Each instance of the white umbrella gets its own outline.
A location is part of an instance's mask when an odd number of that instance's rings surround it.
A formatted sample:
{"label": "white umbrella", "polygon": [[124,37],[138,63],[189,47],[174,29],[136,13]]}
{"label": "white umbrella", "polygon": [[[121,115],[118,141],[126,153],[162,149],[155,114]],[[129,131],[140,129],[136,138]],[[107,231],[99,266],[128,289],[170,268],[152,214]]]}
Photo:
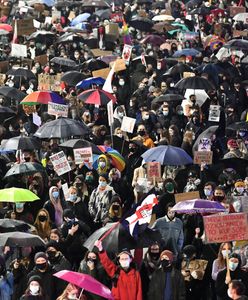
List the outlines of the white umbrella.
{"label": "white umbrella", "polygon": [[217,57],[217,59],[221,61],[223,59],[229,57],[233,54],[234,54],[239,57],[243,57],[244,55],[244,53],[242,51],[238,50],[231,50],[224,47],[222,47],[215,56]]}
{"label": "white umbrella", "polygon": [[186,89],[186,91],[184,95],[185,98],[188,99],[189,99],[190,96],[194,94],[196,97],[196,104],[199,104],[197,105],[202,106],[206,100],[208,97],[209,99],[209,97],[205,90],[201,89]]}
{"label": "white umbrella", "polygon": [[155,21],[173,21],[175,20],[171,15],[167,15],[165,14],[163,15],[158,15],[153,17],[152,20]]}
{"label": "white umbrella", "polygon": [[237,22],[242,22],[246,24],[248,24],[248,13],[239,13],[232,18]]}

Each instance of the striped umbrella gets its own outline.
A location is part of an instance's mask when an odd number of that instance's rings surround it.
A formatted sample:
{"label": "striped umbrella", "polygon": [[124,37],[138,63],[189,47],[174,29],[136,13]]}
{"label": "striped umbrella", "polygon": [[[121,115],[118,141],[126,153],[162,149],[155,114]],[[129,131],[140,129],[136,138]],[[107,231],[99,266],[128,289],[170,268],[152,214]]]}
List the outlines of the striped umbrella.
{"label": "striped umbrella", "polygon": [[116,98],[110,93],[100,89],[90,89],[81,93],[77,98],[83,101],[87,104],[103,105],[107,105],[108,102],[112,100],[114,104],[116,102]]}
{"label": "striped umbrella", "polygon": [[224,39],[219,37],[220,36],[214,36],[209,40],[208,45],[212,51],[213,51],[219,48],[223,45],[225,44],[225,40]]}
{"label": "striped umbrella", "polygon": [[[98,146],[97,146],[103,154],[104,154],[108,157],[109,157],[111,164],[121,172],[124,170],[125,166],[125,161],[121,154],[116,150],[110,147],[102,145]],[[93,166],[94,168],[94,163]]]}
{"label": "striped umbrella", "polygon": [[50,102],[54,103],[59,104],[65,105],[66,104],[63,98],[60,97],[57,93],[50,91],[35,91],[24,98],[20,103],[23,104],[28,105],[47,104]]}

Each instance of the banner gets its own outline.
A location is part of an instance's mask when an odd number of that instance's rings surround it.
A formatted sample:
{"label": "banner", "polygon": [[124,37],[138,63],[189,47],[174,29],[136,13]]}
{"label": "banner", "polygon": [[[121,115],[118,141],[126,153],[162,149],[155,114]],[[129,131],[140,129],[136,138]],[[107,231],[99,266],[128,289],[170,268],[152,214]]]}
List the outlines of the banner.
{"label": "banner", "polygon": [[136,121],[136,119],[124,116],[122,121],[121,130],[125,132],[132,133],[133,133],[134,128]]}
{"label": "banner", "polygon": [[161,164],[158,162],[147,162],[147,177],[150,179],[160,179],[161,177]]}
{"label": "banner", "polygon": [[207,243],[219,243],[233,241],[244,240],[248,240],[248,215],[245,213],[234,213],[230,214],[205,216],[203,218],[204,222],[204,226]]}
{"label": "banner", "polygon": [[58,176],[60,176],[72,170],[67,159],[63,151],[61,151],[57,153],[51,156],[50,155],[50,159],[53,165],[54,169]]}
{"label": "banner", "polygon": [[93,163],[93,158],[92,147],[87,147],[85,148],[73,149],[74,154],[75,164],[89,163]]}
{"label": "banner", "polygon": [[48,105],[48,114],[58,116],[64,117],[68,117],[68,105],[63,105],[55,103],[49,102]]}
{"label": "banner", "polygon": [[194,154],[194,164],[202,165],[200,164],[205,163],[208,165],[212,164],[213,152],[211,151],[195,151]]}
{"label": "banner", "polygon": [[182,193],[175,194],[175,199],[176,203],[183,201],[197,199],[201,198],[200,197],[199,191],[194,191],[190,192]]}
{"label": "banner", "polygon": [[218,105],[210,105],[209,116],[208,121],[219,122],[220,118],[220,106]]}

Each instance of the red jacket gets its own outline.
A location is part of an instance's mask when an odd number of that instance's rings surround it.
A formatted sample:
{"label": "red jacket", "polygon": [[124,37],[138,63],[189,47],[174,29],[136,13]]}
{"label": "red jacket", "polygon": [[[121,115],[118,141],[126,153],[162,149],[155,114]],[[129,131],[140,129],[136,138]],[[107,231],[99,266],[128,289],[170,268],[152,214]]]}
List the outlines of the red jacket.
{"label": "red jacket", "polygon": [[[120,271],[116,287],[112,286],[112,294],[115,300],[142,300],[142,289],[140,275],[138,271],[137,271],[133,268],[132,268],[127,272],[123,271],[125,270],[120,269]],[[101,253],[99,253],[100,260],[103,266],[110,277],[113,278],[118,268],[109,258],[106,252],[105,251]]]}

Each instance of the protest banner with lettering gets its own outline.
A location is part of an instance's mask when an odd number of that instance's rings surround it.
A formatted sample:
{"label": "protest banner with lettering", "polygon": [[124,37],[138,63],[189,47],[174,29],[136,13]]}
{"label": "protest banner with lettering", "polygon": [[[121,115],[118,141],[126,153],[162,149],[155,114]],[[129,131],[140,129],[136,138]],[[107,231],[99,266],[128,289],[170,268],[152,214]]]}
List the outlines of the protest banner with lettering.
{"label": "protest banner with lettering", "polygon": [[136,121],[136,119],[124,116],[122,121],[121,130],[125,132],[132,133],[133,133],[134,128]]}
{"label": "protest banner with lettering", "polygon": [[161,178],[161,164],[158,162],[147,162],[147,177],[150,179],[157,180]]}
{"label": "protest banner with lettering", "polygon": [[92,149],[91,147],[87,147],[85,148],[73,149],[74,154],[75,164],[89,163],[93,163],[93,156]]}
{"label": "protest banner with lettering", "polygon": [[60,176],[72,170],[67,159],[63,151],[61,151],[57,153],[51,156],[50,155],[50,159],[53,165],[54,169],[58,176]]}
{"label": "protest banner with lettering", "polygon": [[49,102],[48,105],[48,114],[58,116],[64,117],[68,117],[68,105],[63,105],[55,103]]}
{"label": "protest banner with lettering", "polygon": [[203,217],[204,222],[204,226],[207,243],[219,243],[232,241],[247,240],[248,238],[248,215],[245,213],[234,213],[230,214],[217,215],[207,216]]}
{"label": "protest banner with lettering", "polygon": [[16,44],[12,43],[11,46],[11,56],[16,57],[27,57],[27,47],[26,45]]}
{"label": "protest banner with lettering", "polygon": [[191,191],[193,192],[179,193],[175,194],[175,199],[176,203],[183,201],[197,199],[201,198],[200,197],[199,191]]}
{"label": "protest banner with lettering", "polygon": [[205,163],[208,165],[212,164],[213,152],[211,151],[195,151],[194,154],[194,164],[202,165],[200,164]]}
{"label": "protest banner with lettering", "polygon": [[218,105],[210,105],[209,116],[208,121],[219,122],[220,118],[220,106]]}

